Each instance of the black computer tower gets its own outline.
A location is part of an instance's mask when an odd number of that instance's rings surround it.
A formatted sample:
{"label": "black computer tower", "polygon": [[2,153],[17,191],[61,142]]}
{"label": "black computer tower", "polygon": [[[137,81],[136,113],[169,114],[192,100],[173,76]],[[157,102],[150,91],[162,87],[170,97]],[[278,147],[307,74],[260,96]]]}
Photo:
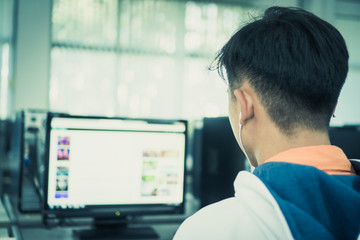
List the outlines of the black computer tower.
{"label": "black computer tower", "polygon": [[20,212],[39,212],[40,210],[41,187],[43,179],[43,173],[45,133],[45,128],[47,112],[42,110],[24,110],[17,112],[15,122],[14,120],[12,135],[10,167],[12,183],[12,186],[10,190],[10,195],[12,203]]}
{"label": "black computer tower", "polygon": [[195,128],[193,136],[193,155],[194,163],[193,168],[194,182],[193,186],[194,194],[200,201],[200,207],[203,207],[212,203],[234,196],[234,190],[233,183],[239,171],[247,169],[247,161],[245,156],[242,152],[236,141],[232,131],[228,117],[219,117],[217,118],[204,118],[202,122],[202,126]]}

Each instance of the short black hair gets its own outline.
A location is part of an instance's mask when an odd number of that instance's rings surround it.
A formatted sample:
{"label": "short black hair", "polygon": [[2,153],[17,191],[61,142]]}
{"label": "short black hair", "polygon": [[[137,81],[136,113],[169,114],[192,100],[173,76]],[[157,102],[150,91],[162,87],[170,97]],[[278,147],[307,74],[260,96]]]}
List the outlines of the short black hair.
{"label": "short black hair", "polygon": [[244,80],[247,79],[256,92],[270,117],[283,132],[291,134],[294,129],[299,126],[314,130],[327,130],[335,106],[348,72],[348,60],[349,56],[345,42],[338,30],[330,24],[311,13],[299,8],[272,7],[267,9],[262,17],[254,20],[237,31],[219,52],[215,59],[214,66],[225,80],[223,70],[225,68],[230,91],[240,87]]}

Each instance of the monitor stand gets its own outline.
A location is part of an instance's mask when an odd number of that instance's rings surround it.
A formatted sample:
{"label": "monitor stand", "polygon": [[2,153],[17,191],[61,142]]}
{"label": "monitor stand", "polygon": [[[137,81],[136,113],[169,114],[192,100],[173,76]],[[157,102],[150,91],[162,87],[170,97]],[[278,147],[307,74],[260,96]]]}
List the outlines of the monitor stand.
{"label": "monitor stand", "polygon": [[74,230],[73,231],[74,236],[78,239],[85,240],[95,240],[102,239],[106,240],[125,239],[159,239],[159,237],[155,230],[149,226],[141,227],[133,226],[129,226],[128,222],[125,217],[121,218],[94,218],[93,225],[91,229]]}

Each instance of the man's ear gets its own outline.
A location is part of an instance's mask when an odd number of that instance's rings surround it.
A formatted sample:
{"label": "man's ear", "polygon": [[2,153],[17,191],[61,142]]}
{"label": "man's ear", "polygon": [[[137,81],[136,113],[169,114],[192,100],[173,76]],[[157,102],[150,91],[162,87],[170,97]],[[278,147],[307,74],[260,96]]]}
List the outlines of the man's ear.
{"label": "man's ear", "polygon": [[236,89],[235,91],[234,89],[234,94],[236,98],[236,99],[240,105],[241,117],[241,119],[239,119],[241,125],[242,124],[243,125],[250,119],[254,116],[254,106],[252,97],[245,91],[241,89]]}

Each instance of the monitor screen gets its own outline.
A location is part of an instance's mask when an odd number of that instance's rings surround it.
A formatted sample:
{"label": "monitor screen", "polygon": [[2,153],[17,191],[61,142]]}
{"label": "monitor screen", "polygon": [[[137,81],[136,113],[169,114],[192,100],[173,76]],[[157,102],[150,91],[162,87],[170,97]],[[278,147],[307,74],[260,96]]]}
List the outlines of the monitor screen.
{"label": "monitor screen", "polygon": [[47,127],[44,196],[44,213],[59,216],[113,216],[125,214],[179,213],[183,212],[184,202],[184,182],[187,122],[180,120],[151,120],[72,116],[50,113],[48,117]]}

